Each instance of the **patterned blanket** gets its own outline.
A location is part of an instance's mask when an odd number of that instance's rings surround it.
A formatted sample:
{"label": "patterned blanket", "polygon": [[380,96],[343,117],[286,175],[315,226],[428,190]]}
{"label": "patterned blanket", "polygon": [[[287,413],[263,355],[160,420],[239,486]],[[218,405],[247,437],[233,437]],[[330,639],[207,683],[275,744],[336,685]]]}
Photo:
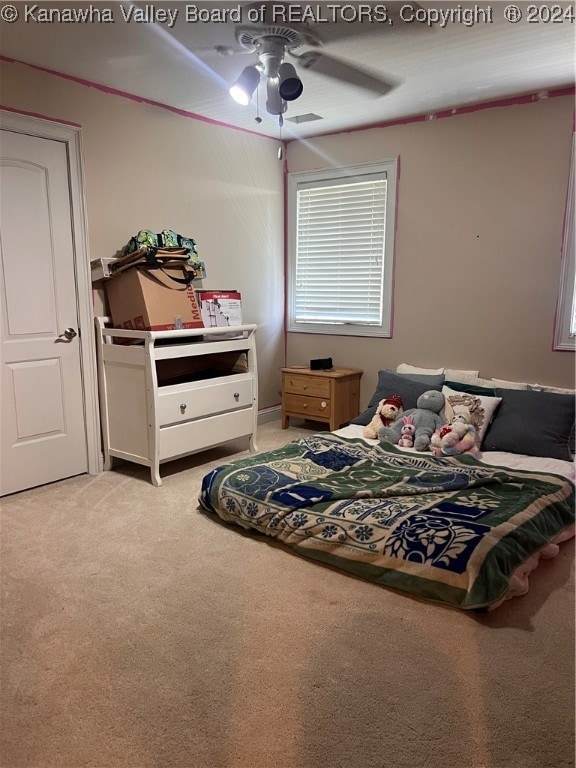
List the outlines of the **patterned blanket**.
{"label": "patterned blanket", "polygon": [[327,562],[369,580],[430,600],[470,610],[499,602],[507,592],[511,573],[532,554],[539,551],[574,521],[574,484],[556,474],[516,471],[490,466],[467,455],[447,458],[404,452],[389,444],[372,446],[359,439],[344,438],[330,433],[321,433],[291,443],[280,449],[242,459],[218,468],[204,477],[199,500],[202,507],[225,520],[284,542],[302,555]]}

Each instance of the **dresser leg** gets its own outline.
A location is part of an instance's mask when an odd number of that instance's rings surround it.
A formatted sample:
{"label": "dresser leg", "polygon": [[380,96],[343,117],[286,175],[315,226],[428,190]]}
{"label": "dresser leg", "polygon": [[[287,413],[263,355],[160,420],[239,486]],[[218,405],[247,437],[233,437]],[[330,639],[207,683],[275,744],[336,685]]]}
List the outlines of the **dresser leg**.
{"label": "dresser leg", "polygon": [[283,429],[287,429],[289,426],[289,416],[287,415],[282,414],[281,427]]}
{"label": "dresser leg", "polygon": [[158,465],[150,467],[151,475],[151,480],[153,485],[157,487],[162,486],[162,480],[160,476],[159,467]]}

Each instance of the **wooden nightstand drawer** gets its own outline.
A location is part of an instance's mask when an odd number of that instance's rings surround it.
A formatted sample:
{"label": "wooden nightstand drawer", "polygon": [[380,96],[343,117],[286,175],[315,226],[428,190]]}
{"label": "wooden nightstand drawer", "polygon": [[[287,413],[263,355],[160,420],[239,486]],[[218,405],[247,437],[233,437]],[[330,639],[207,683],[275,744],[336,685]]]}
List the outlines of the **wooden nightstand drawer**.
{"label": "wooden nightstand drawer", "polygon": [[301,395],[295,395],[287,393],[284,398],[283,403],[286,410],[294,414],[302,415],[302,417],[312,419],[318,418],[323,419],[330,414],[330,400],[326,399]]}
{"label": "wooden nightstand drawer", "polygon": [[305,395],[315,397],[330,397],[330,379],[315,378],[310,376],[289,374],[284,373],[284,392],[288,393]]}

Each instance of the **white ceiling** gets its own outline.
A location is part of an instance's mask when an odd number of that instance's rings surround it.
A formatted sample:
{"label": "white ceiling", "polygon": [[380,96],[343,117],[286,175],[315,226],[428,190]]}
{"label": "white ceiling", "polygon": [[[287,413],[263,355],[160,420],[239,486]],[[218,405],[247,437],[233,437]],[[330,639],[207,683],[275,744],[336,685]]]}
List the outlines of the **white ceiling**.
{"label": "white ceiling", "polygon": [[[306,27],[323,43],[315,49],[307,44],[298,53],[314,49],[383,77],[396,85],[388,95],[377,97],[362,89],[336,81],[311,70],[298,69],[305,88],[302,97],[289,103],[281,136],[285,139],[310,137],[503,98],[558,89],[574,85],[574,25],[568,17],[573,2],[554,3],[567,14],[558,14],[557,22],[545,19],[553,4],[536,3],[536,8],[545,7],[541,21],[528,22],[530,3],[516,2],[524,17],[515,24],[505,19],[506,2],[421,2],[416,3],[290,3],[309,19]],[[0,39],[2,55],[175,107],[207,118],[274,137],[279,135],[278,118],[266,114],[263,89],[259,94],[261,124],[256,123],[256,102],[244,108],[229,98],[228,87],[246,65],[256,63],[255,54],[238,53],[224,58],[213,49],[218,45],[239,49],[235,37],[236,23],[216,20],[227,10],[242,15],[241,25],[248,25],[246,2],[179,2],[133,3],[110,0],[90,3],[14,3],[20,18],[12,23],[0,22]],[[92,23],[44,21],[46,9],[75,9],[92,9]],[[173,28],[158,21],[124,21],[124,13],[148,11],[179,12]],[[436,15],[452,11],[455,19],[430,25],[409,20],[412,6]],[[404,19],[393,15],[394,24],[377,21],[383,5],[395,12],[404,5]],[[464,14],[491,7],[492,21],[484,21],[479,13],[475,24],[468,25]],[[290,119],[312,112],[323,119],[295,124]],[[373,20],[360,23],[351,20],[360,13],[360,6],[366,14],[371,7]],[[283,6],[275,3],[277,25],[282,22]],[[213,22],[190,19],[211,11]],[[115,20],[98,24],[96,11]],[[25,7],[38,9],[26,18]],[[292,26],[303,29],[294,15]]]}

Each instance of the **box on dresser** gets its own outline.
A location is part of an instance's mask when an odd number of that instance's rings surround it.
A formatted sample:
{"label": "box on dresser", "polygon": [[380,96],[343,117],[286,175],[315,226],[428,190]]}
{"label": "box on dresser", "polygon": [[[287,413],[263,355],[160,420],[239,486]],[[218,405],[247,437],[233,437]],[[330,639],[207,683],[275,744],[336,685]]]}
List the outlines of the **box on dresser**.
{"label": "box on dresser", "polygon": [[105,282],[105,290],[113,325],[118,328],[159,331],[179,329],[203,328],[203,322],[193,286],[176,282],[174,278],[183,279],[184,271],[179,267],[150,271],[142,271],[138,269],[129,269],[116,275]]}
{"label": "box on dresser", "polygon": [[242,309],[241,296],[240,292],[234,290],[226,291],[218,291],[199,289],[196,292],[200,305],[201,314],[205,327],[213,327],[236,326],[242,325]]}

